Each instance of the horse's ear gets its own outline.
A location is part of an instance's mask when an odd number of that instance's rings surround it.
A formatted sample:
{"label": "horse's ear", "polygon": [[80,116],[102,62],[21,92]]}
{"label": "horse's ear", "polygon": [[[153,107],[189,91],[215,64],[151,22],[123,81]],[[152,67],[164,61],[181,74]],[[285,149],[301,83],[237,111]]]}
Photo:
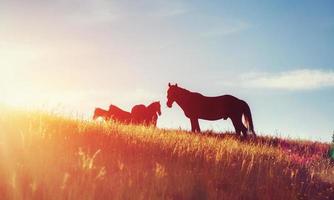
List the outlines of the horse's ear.
{"label": "horse's ear", "polygon": [[170,81],[168,84],[169,87],[171,87]]}
{"label": "horse's ear", "polygon": [[175,86],[178,87],[178,84],[176,82]]}

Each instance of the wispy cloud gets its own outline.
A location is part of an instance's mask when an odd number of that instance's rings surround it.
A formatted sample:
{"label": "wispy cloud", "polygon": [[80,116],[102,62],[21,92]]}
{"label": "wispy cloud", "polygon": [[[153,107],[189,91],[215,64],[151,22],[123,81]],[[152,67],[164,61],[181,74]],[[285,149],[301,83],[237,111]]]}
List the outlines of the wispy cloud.
{"label": "wispy cloud", "polygon": [[229,35],[243,31],[248,29],[252,26],[247,22],[243,21],[226,21],[226,20],[224,21],[218,25],[214,25],[213,27],[209,27],[207,31],[203,32],[201,35],[204,37],[213,37]]}
{"label": "wispy cloud", "polygon": [[160,0],[156,0],[152,2],[148,1],[148,6],[150,9],[146,11],[143,12],[145,12],[147,16],[152,17],[165,18],[174,17],[186,14],[189,12],[189,4],[184,1],[168,1]]}
{"label": "wispy cloud", "polygon": [[188,11],[187,9],[183,8],[175,8],[171,9],[162,9],[157,11],[150,14],[151,16],[160,17],[172,17],[182,15],[187,13]]}
{"label": "wispy cloud", "polygon": [[310,90],[322,88],[327,87],[334,87],[334,71],[327,71],[316,69],[300,69],[302,70],[297,70],[282,72],[277,74],[273,73],[254,73],[243,75],[241,78],[241,84],[243,87],[262,88],[274,89],[291,90]]}
{"label": "wispy cloud", "polygon": [[[114,1],[101,0],[97,0],[93,1],[84,0],[80,2],[79,6],[80,5],[78,9],[73,9],[69,11],[68,12],[69,17],[78,22],[87,22],[91,23],[108,22],[112,22],[121,18],[125,15],[119,4],[118,4]],[[67,4],[72,5],[69,7],[71,7],[77,4],[79,2],[72,1],[70,2],[65,2],[62,9],[66,9]]]}

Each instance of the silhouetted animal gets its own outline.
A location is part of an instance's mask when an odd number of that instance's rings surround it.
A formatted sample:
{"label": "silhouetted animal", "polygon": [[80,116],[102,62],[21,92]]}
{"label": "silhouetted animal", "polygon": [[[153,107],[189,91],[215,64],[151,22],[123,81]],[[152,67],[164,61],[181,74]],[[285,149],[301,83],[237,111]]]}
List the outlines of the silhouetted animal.
{"label": "silhouetted animal", "polygon": [[135,123],[147,125],[152,125],[156,126],[158,117],[158,114],[160,117],[161,113],[161,106],[159,101],[151,103],[149,106],[146,107],[146,106],[142,104],[134,106],[131,111],[131,113]]}
{"label": "silhouetted animal", "polygon": [[133,119],[132,118],[131,113],[128,112],[123,110],[116,106],[111,104],[109,107],[108,113],[109,113],[111,119],[112,119],[119,122],[127,124],[131,123]]}
{"label": "silhouetted animal", "polygon": [[[167,93],[167,105],[170,109],[174,101],[181,107],[187,117],[190,119],[191,123],[192,131],[200,131],[198,119],[213,120],[218,120],[223,118],[225,120],[230,117],[234,126],[235,130],[238,135],[242,132],[245,137],[247,136],[247,130],[251,131],[255,135],[252,119],[250,108],[246,102],[235,97],[230,95],[225,95],[214,97],[206,97],[199,93],[192,92],[180,87],[176,84],[172,86],[169,82],[168,86],[169,86]],[[243,114],[247,125],[247,128],[243,125],[242,120]]]}
{"label": "silhouetted animal", "polygon": [[93,118],[93,120],[95,120],[99,117],[101,117],[105,120],[110,120],[110,116],[109,111],[99,108],[95,108]]}

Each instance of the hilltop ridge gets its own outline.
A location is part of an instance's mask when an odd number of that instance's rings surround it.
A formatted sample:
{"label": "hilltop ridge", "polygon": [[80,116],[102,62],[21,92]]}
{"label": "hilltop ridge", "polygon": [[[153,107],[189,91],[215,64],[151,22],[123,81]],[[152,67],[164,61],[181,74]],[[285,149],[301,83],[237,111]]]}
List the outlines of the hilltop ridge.
{"label": "hilltop ridge", "polygon": [[259,137],[247,140],[241,139],[230,133],[218,135],[209,132],[201,134],[178,130],[159,129],[152,127],[125,125],[114,122],[97,122],[72,119],[48,113],[38,112],[26,112],[5,110],[0,115],[1,140],[0,147],[0,194],[7,199],[18,198],[67,199],[151,199],[220,199],[283,199],[310,198],[315,199],[334,198],[333,167],[326,155],[331,145],[325,143],[306,141],[290,140],[268,137]]}

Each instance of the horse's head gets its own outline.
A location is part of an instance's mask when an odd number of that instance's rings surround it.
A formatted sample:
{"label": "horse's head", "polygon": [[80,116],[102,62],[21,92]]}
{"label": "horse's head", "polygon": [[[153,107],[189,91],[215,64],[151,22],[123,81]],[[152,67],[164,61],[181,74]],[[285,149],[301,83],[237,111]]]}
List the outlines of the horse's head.
{"label": "horse's head", "polygon": [[103,117],[104,116],[106,111],[100,108],[95,108],[93,118],[93,120],[95,120],[100,117]]}
{"label": "horse's head", "polygon": [[156,101],[158,102],[154,102],[155,107],[154,105],[156,111],[160,117],[161,113],[161,108],[160,101]]}
{"label": "horse's head", "polygon": [[160,101],[158,101],[151,103],[148,107],[147,105],[147,110],[148,108],[149,112],[153,112],[155,114],[157,113],[160,117],[161,113],[161,108]]}
{"label": "horse's head", "polygon": [[93,120],[96,120],[99,116],[98,112],[98,108],[97,107],[94,111]]}
{"label": "horse's head", "polygon": [[174,102],[178,92],[178,86],[177,84],[173,85],[172,86],[169,82],[168,87],[169,87],[167,91],[167,105],[170,109],[172,106],[172,105]]}

